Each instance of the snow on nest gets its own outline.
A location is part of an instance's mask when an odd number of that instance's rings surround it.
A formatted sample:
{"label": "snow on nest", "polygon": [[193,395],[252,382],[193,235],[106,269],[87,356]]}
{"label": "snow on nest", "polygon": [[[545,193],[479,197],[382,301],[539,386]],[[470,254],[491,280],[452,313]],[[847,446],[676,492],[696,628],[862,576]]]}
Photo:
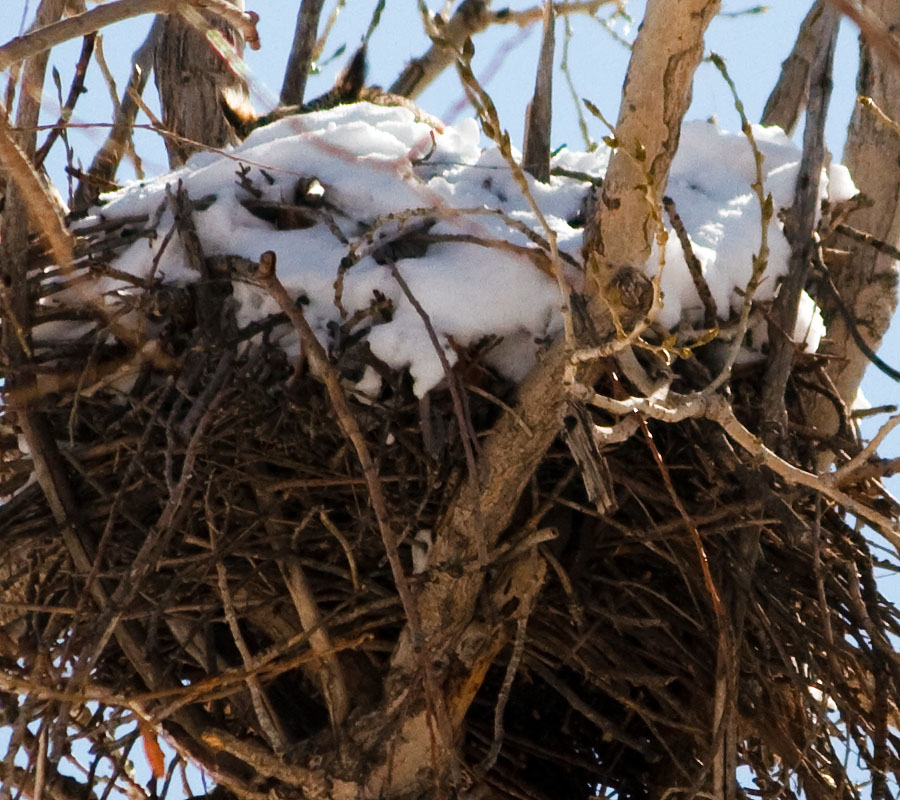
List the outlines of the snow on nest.
{"label": "snow on nest", "polygon": [[[196,155],[180,170],[106,196],[104,207],[90,220],[156,213],[164,204],[166,188],[181,181],[192,200],[215,199],[193,218],[206,255],[236,255],[255,260],[266,250],[276,251],[278,276],[292,294],[309,298],[304,311],[321,341],[327,345],[329,324],[342,319],[335,301],[335,281],[349,245],[359,244],[376,218],[416,209],[434,209],[432,234],[462,234],[471,240],[430,244],[424,256],[399,260],[396,266],[427,313],[451,364],[456,358],[448,340],[463,347],[491,334],[502,340],[489,354],[490,363],[513,380],[520,380],[533,364],[537,342],[561,330],[560,298],[556,284],[523,253],[476,244],[474,239],[499,240],[534,249],[534,243],[497,214],[452,214],[454,209],[496,209],[541,235],[541,227],[496,148],[481,149],[479,130],[473,119],[438,132],[403,108],[358,104],[283,120],[255,131],[227,157],[209,152]],[[746,285],[760,237],[759,206],[749,187],[754,178],[752,153],[744,136],[722,132],[710,123],[688,123],[683,130],[667,193],[675,200],[720,311],[740,305],[739,289]],[[443,379],[443,371],[422,319],[391,275],[390,267],[365,254],[345,275],[341,303],[347,315],[369,306],[377,290],[392,301],[392,320],[372,327],[366,337],[374,355],[395,369],[408,368],[420,397]],[[292,201],[298,177],[316,177],[325,188],[325,198],[339,232],[322,223],[305,229],[277,230],[241,205],[252,197],[236,180],[240,163],[248,167],[247,177],[268,201]],[[582,230],[569,224],[578,214],[588,184],[572,178],[553,177],[549,186],[529,180],[530,189],[558,238],[560,251],[580,262]],[[674,234],[666,247],[659,321],[667,327],[700,320],[702,309]],[[765,158],[766,190],[773,192],[776,208],[790,205],[800,153],[779,129],[756,129],[755,134]],[[166,209],[155,241],[139,240],[115,261],[114,268],[146,276],[173,219]],[[263,290],[247,283],[235,283],[238,322],[243,325],[280,310]],[[777,219],[771,223],[769,272],[758,297],[771,298],[776,278],[787,270],[788,248]],[[155,275],[169,281],[192,281],[196,276],[187,268],[180,244],[174,236],[159,260]],[[553,165],[598,176],[605,173],[609,152],[579,153],[562,150]],[[797,330],[814,350],[823,330],[811,301],[805,302]],[[843,196],[852,192],[852,183],[843,167],[833,167],[830,174]],[[282,346],[293,356],[299,347],[294,332],[286,325],[278,331]],[[380,382],[370,370],[358,388],[375,392]],[[379,229],[389,236],[399,230],[397,221],[387,221]],[[657,256],[646,264],[649,275],[659,268]],[[570,268],[572,281],[579,281],[578,269]],[[107,278],[103,290],[115,288]]]}

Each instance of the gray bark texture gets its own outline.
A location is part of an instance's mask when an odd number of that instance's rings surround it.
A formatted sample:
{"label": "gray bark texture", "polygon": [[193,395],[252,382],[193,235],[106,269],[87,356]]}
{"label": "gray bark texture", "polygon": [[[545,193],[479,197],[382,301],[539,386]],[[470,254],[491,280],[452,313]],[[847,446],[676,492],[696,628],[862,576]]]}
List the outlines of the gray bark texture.
{"label": "gray bark texture", "polygon": [[[863,103],[857,102],[850,123],[843,158],[859,190],[871,204],[850,214],[849,225],[891,245],[900,244],[900,137],[897,130]],[[851,255],[830,269],[838,291],[851,312],[859,331],[872,350],[877,350],[889,325],[897,305],[897,264],[893,257],[854,241],[842,240],[841,244]],[[849,404],[853,402],[870,359],[854,344],[848,323],[825,294],[821,299],[829,328],[824,350],[835,359],[829,362],[828,371],[842,400]],[[900,120],[900,72],[887,54],[872,47],[863,38],[860,42],[860,65],[857,82],[858,96],[870,98],[892,120]],[[873,0],[868,7],[889,29],[896,30],[900,22],[900,6],[892,0]],[[818,400],[813,415],[816,425],[828,435],[837,431],[838,418],[829,400]]]}
{"label": "gray bark texture", "polygon": [[[221,33],[233,46],[239,56],[243,50],[243,41],[236,31],[208,13],[192,10],[190,21],[177,14],[168,15],[163,22],[163,29],[154,54],[155,79],[161,102],[163,126],[174,136],[166,137],[166,146],[171,168],[179,167],[190,155],[206,146],[217,148],[238,142],[235,132],[222,110],[223,102],[239,113],[250,103],[246,83],[230,70],[225,57],[210,45],[209,34]],[[242,8],[244,3],[240,0],[233,4]]]}

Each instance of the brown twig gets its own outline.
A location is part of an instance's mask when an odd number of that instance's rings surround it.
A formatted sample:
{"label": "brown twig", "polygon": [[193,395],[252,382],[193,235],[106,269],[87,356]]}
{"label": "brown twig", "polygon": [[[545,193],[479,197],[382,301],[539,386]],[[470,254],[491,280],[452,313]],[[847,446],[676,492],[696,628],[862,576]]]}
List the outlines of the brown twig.
{"label": "brown twig", "polygon": [[260,258],[257,280],[270,294],[293,324],[315,375],[324,385],[339,421],[340,427],[356,452],[363,472],[397,590],[410,624],[417,648],[421,643],[421,626],[417,607],[401,562],[397,537],[391,524],[387,503],[373,459],[341,385],[339,376],[328,360],[327,354],[297,304],[293,302],[275,272],[276,258],[274,251],[266,251]]}
{"label": "brown twig", "polygon": [[695,254],[689,236],[672,198],[664,196],[662,200],[663,207],[681,244],[685,260],[696,290],[704,308],[704,325],[709,328],[713,328],[717,324],[718,312],[717,306],[702,271],[702,266]]}
{"label": "brown twig", "polygon": [[84,37],[81,53],[77,62],[67,98],[62,108],[58,121],[34,156],[34,165],[39,169],[57,138],[58,138],[71,117],[78,99],[85,90],[84,81],[96,38],[96,32]]}

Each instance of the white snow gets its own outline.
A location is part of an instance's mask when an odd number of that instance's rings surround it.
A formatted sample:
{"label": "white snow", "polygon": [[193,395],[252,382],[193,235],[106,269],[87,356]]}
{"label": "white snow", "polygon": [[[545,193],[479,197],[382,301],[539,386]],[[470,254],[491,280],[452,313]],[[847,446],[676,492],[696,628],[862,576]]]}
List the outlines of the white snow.
{"label": "white snow", "polygon": [[[340,304],[346,316],[369,306],[376,290],[390,299],[394,308],[391,320],[373,325],[366,337],[374,355],[395,369],[408,368],[419,397],[441,382],[445,374],[422,319],[394,279],[388,265],[376,263],[371,253],[379,243],[426,220],[434,221],[429,233],[467,239],[432,243],[421,257],[399,259],[396,266],[425,310],[451,364],[457,359],[452,344],[464,347],[491,335],[501,340],[488,354],[488,362],[514,381],[522,379],[532,364],[538,344],[561,329],[560,297],[555,281],[537,268],[524,249],[537,250],[535,243],[505,220],[498,211],[543,236],[542,229],[496,147],[482,148],[475,120],[436,130],[403,108],[358,104],[283,120],[257,130],[229,154],[198,153],[182,169],[105,197],[105,205],[85,222],[141,214],[155,215],[180,180],[193,201],[208,197],[209,206],[193,216],[206,255],[235,255],[255,260],[267,249],[277,253],[277,274],[292,295],[309,298],[303,310],[323,344],[329,344],[329,324],[343,320],[334,289],[342,259],[350,253],[362,255],[344,275]],[[702,122],[685,124],[667,191],[676,203],[723,319],[739,305],[760,240],[759,204],[749,185],[754,179],[753,156],[746,138]],[[298,178],[317,178],[325,188],[326,208],[333,224],[282,231],[251,213],[240,203],[253,198],[238,182],[239,166],[266,201],[291,202]],[[558,236],[559,249],[580,263],[582,230],[567,224],[578,214],[588,183],[554,176],[549,185],[528,181],[543,214]],[[666,327],[699,323],[703,312],[676,236],[670,232],[662,278],[664,303],[657,319]],[[115,259],[114,268],[146,277],[156,256],[156,277],[181,282],[194,280],[176,235],[160,258],[159,249],[173,218],[168,208],[162,213],[155,241],[139,240]],[[790,206],[800,153],[780,129],[753,129],[765,160],[765,190],[773,194],[776,208]],[[238,322],[243,325],[279,311],[273,300],[257,285],[235,282]],[[769,271],[757,297],[770,299],[787,267],[789,249],[778,220],[771,222]],[[553,165],[596,175],[603,175],[610,154],[603,150],[590,154],[561,151]],[[803,298],[796,336],[814,351],[824,330],[811,298]],[[854,193],[847,169],[836,164],[826,174],[841,200]],[[299,347],[294,330],[283,325],[276,338],[291,356]],[[378,377],[369,369],[358,387],[363,394],[377,394]],[[569,265],[568,276],[578,288],[581,272]],[[657,256],[645,266],[650,275],[659,268]],[[107,277],[101,291],[113,291],[118,284]],[[498,241],[519,246],[520,252],[495,246]]]}

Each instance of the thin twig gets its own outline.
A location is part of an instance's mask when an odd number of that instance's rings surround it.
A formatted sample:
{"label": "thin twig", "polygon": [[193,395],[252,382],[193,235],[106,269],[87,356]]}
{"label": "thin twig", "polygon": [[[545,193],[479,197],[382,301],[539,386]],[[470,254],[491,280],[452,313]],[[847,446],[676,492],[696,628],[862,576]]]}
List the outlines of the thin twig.
{"label": "thin twig", "polygon": [[685,260],[696,290],[705,310],[704,317],[704,323],[706,327],[711,328],[715,327],[718,316],[718,311],[716,303],[710,292],[709,286],[702,271],[702,265],[694,252],[689,236],[682,220],[677,211],[674,200],[665,195],[662,200],[663,207],[667,214],[681,244]]}

